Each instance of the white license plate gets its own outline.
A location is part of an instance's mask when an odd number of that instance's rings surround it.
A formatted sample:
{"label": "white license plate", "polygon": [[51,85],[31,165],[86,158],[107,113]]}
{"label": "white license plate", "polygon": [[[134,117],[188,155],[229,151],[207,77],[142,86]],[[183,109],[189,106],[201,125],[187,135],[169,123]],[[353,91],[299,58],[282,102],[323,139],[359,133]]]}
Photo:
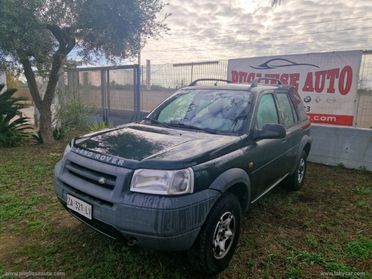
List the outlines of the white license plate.
{"label": "white license plate", "polygon": [[68,194],[67,195],[67,207],[76,212],[82,215],[91,220],[92,218],[92,205],[89,204],[75,197]]}

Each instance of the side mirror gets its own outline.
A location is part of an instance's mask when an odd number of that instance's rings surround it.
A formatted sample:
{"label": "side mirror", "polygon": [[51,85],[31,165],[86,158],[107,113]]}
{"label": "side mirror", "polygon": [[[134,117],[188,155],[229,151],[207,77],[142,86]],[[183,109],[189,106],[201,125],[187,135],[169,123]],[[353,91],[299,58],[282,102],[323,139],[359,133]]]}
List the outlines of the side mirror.
{"label": "side mirror", "polygon": [[285,128],[281,125],[277,124],[267,124],[261,129],[263,130],[255,130],[254,133],[253,137],[255,140],[264,139],[278,139],[285,138],[286,136],[286,132]]}

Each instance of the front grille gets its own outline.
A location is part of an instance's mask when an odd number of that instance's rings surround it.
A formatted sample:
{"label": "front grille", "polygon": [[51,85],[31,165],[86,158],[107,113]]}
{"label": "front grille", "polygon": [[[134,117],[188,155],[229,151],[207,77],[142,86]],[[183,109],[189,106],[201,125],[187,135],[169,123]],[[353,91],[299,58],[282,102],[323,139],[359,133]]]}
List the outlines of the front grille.
{"label": "front grille", "polygon": [[69,160],[66,164],[66,168],[70,174],[71,174],[87,181],[98,186],[106,188],[112,190],[114,189],[116,181],[116,176],[111,175],[104,173],[82,166],[70,161]]}
{"label": "front grille", "polygon": [[107,206],[111,207],[114,205],[113,203],[93,196],[83,192],[79,190],[74,187],[63,182],[61,182],[69,192],[73,195],[75,194],[84,198],[85,197],[90,199],[98,204]]}

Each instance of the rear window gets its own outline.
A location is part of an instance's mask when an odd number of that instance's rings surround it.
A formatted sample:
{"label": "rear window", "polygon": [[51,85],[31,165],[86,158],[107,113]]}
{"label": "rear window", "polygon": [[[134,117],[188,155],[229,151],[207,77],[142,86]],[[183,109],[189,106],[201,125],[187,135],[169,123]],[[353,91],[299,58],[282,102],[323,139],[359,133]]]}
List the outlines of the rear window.
{"label": "rear window", "polygon": [[277,93],[276,96],[279,104],[279,108],[281,116],[283,123],[286,128],[293,126],[295,122],[295,118],[293,114],[292,106],[289,99],[287,94],[285,93]]}

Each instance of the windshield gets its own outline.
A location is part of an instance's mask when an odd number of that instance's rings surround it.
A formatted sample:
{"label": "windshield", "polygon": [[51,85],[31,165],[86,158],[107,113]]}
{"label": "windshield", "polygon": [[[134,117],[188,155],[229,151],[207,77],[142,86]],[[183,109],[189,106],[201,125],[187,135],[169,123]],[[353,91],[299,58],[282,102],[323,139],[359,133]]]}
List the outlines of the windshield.
{"label": "windshield", "polygon": [[184,90],[174,96],[167,101],[150,114],[147,120],[159,125],[163,125],[183,128],[187,128],[201,130],[208,132],[235,133],[239,132],[244,127],[251,105],[251,93],[244,91],[210,90]]}

